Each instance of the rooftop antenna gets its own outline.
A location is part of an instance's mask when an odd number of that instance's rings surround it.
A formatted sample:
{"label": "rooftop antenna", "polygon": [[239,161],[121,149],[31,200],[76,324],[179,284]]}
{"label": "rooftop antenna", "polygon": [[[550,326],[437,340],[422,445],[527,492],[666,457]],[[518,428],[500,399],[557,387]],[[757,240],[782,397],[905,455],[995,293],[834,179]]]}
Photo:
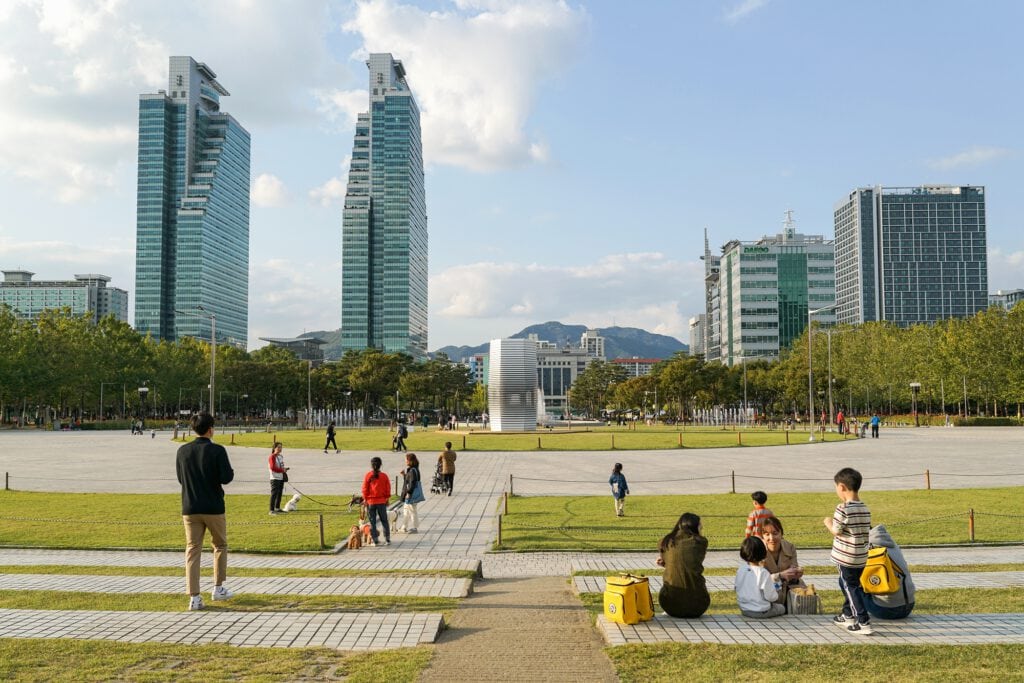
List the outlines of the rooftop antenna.
{"label": "rooftop antenna", "polygon": [[784,229],[783,237],[785,242],[791,239],[794,239],[796,234],[795,223],[793,219],[793,210],[788,208],[785,212]]}

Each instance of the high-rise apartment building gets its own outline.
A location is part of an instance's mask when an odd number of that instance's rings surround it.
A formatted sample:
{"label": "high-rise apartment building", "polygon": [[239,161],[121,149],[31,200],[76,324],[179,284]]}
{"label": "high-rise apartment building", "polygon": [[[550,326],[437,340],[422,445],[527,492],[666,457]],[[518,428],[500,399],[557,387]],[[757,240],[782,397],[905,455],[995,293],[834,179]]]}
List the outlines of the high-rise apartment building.
{"label": "high-rise apartment building", "polygon": [[170,57],[168,90],[139,96],[139,120],[135,326],[138,332],[173,341],[186,336],[210,340],[213,314],[218,342],[245,348],[248,334],[250,135],[230,114],[220,111],[220,98],[229,94],[209,67],[186,56]]}
{"label": "high-rise apartment building", "polygon": [[[819,235],[805,235],[796,232],[791,213],[788,211],[783,233],[751,242],[731,241],[724,246],[720,266],[720,347],[718,356],[723,363],[733,365],[745,358],[776,358],[782,349],[788,348],[807,328],[809,312],[833,306],[835,301],[835,271],[833,243]],[[815,315],[815,320],[824,324],[834,322],[834,311],[828,310]]]}
{"label": "high-rise apartment building", "polygon": [[985,198],[984,187],[939,185],[914,187],[868,187],[856,189],[836,205],[834,210],[838,323],[855,323],[883,320],[902,326],[954,317],[968,317],[988,306]]}
{"label": "high-rise apartment building", "polygon": [[689,319],[689,346],[688,353],[692,356],[705,356],[706,326],[706,322],[707,318],[706,314],[702,313]]}
{"label": "high-rise apartment building", "polygon": [[406,80],[405,68],[389,54],[371,54],[367,63],[369,70],[369,113],[358,114],[343,215],[342,246],[342,350],[376,348],[389,352],[406,352],[418,360],[427,358],[427,316],[428,236],[419,109]]}
{"label": "high-rise apartment building", "polygon": [[707,229],[704,230],[704,255],[700,258],[704,261],[705,271],[705,280],[704,284],[705,300],[704,340],[703,347],[706,361],[718,360],[721,342],[720,298],[720,268],[721,256],[711,253]]}
{"label": "high-rise apartment building", "polygon": [[46,310],[67,309],[75,316],[89,315],[93,324],[109,314],[119,321],[128,323],[128,293],[122,289],[108,286],[111,277],[98,274],[76,274],[74,281],[32,281],[34,273],[22,270],[3,271],[4,281],[0,283],[0,305],[7,305],[19,318],[34,319]]}

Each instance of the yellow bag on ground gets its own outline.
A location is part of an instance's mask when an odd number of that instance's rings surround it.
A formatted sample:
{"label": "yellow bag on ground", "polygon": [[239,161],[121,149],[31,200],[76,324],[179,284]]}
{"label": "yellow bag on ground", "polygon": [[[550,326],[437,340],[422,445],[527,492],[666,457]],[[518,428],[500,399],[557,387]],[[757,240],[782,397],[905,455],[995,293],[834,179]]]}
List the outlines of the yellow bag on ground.
{"label": "yellow bag on ground", "polygon": [[653,601],[647,577],[639,577],[625,574],[606,578],[606,589],[603,595],[605,617],[610,621],[629,625],[653,619]]}
{"label": "yellow bag on ground", "polygon": [[885,547],[869,548],[868,557],[864,570],[861,576],[861,586],[865,593],[874,594],[886,594],[895,592],[900,589],[900,580],[902,573],[889,557]]}

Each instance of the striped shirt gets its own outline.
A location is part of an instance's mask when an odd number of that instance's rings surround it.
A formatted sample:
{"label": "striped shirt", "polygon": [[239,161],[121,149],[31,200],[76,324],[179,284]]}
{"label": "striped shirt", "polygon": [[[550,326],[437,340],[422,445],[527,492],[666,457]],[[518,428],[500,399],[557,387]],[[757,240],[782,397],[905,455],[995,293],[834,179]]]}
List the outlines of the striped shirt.
{"label": "striped shirt", "polygon": [[754,510],[748,515],[746,528],[745,537],[749,537],[753,535],[760,537],[762,534],[762,528],[764,524],[764,520],[768,517],[774,516],[773,512],[762,505],[755,503]]}
{"label": "striped shirt", "polygon": [[856,568],[865,566],[867,560],[871,519],[870,512],[865,504],[859,499],[838,504],[833,515],[833,542],[830,558],[839,565]]}

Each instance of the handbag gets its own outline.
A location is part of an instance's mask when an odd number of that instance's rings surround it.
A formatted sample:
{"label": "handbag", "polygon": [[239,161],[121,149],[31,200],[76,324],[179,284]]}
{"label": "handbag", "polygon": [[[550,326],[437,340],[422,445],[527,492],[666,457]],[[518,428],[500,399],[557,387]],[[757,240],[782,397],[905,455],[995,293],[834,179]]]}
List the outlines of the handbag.
{"label": "handbag", "polygon": [[425,497],[421,481],[418,481],[415,486],[411,494],[408,502],[414,504],[419,503],[425,501]]}
{"label": "handbag", "polygon": [[288,473],[287,472],[283,472],[285,473],[282,473],[282,481],[286,483],[289,481]]}
{"label": "handbag", "polygon": [[821,603],[820,598],[816,593],[815,588],[813,584],[809,584],[805,587],[799,586],[794,586],[789,589],[786,600],[787,613],[791,615],[815,615],[821,613]]}

